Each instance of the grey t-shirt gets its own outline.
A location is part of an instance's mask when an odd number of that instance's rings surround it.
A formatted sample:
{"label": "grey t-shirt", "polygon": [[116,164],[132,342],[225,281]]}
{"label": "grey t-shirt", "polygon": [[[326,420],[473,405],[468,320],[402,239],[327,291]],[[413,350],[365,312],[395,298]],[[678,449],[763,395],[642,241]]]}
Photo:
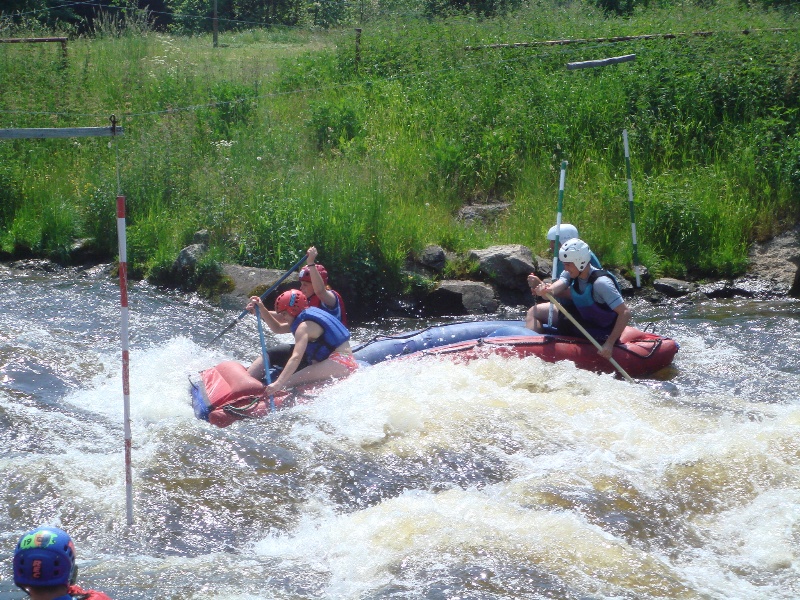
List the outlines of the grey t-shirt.
{"label": "grey t-shirt", "polygon": [[[600,277],[594,281],[592,295],[595,301],[606,304],[609,308],[613,310],[624,302],[623,298],[617,289],[613,281],[608,277]],[[573,282],[569,274],[565,269],[561,274],[559,279],[569,285]],[[578,292],[583,293],[589,281],[578,278]],[[591,267],[590,274],[598,269]]]}

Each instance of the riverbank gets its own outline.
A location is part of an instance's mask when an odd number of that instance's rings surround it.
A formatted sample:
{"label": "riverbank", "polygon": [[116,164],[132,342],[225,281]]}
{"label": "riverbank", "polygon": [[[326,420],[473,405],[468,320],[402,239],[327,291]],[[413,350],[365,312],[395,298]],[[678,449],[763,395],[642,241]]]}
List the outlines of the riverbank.
{"label": "riverbank", "polygon": [[[797,11],[765,10],[733,0],[712,7],[685,4],[640,6],[630,15],[601,14],[591,3],[540,2],[494,17],[432,19],[422,14],[369,21],[360,32],[357,56],[354,29],[237,32],[235,42],[215,49],[210,38],[137,30],[71,39],[67,59],[45,49],[12,44],[0,54],[0,86],[4,115],[0,128],[61,129],[107,124],[112,113],[120,130],[109,146],[107,138],[17,139],[0,144],[0,259],[23,256],[68,258],[76,238],[103,260],[113,260],[117,250],[115,197],[125,195],[130,276],[160,282],[197,229],[209,231],[209,261],[287,269],[302,244],[315,244],[339,287],[352,289],[359,311],[429,291],[427,278],[406,274],[406,259],[433,244],[460,256],[492,244],[523,244],[537,254],[547,253],[546,231],[555,219],[560,183],[564,183],[562,218],[576,226],[606,265],[630,263],[631,208],[635,208],[639,258],[655,275],[679,278],[738,277],[746,271],[748,244],[774,235],[798,219],[798,57]],[[613,55],[636,56],[635,60],[600,68],[570,69],[569,64]],[[435,281],[471,278],[467,265],[449,263]],[[613,45],[592,43],[598,36],[616,40]],[[16,37],[34,37],[34,32],[14,29]],[[709,35],[682,35],[699,29]]]}
{"label": "riverbank", "polygon": [[[529,307],[534,301],[525,280],[529,272],[533,272],[542,277],[550,277],[550,259],[535,255],[525,246],[509,245],[470,251],[466,257],[456,257],[435,246],[430,246],[415,261],[407,261],[406,270],[408,276],[427,281],[427,285],[419,285],[417,292],[395,297],[381,309],[365,308],[358,301],[358,289],[345,274],[330,273],[330,284],[341,293],[345,301],[351,321],[360,322],[377,317],[443,317],[490,314],[513,307]],[[674,278],[651,278],[645,268],[640,272],[642,285],[637,288],[632,274],[613,269],[627,298],[641,298],[654,304],[676,301],[700,302],[710,299],[741,297],[761,301],[800,296],[800,225],[768,241],[754,244],[749,251],[750,264],[747,274],[736,278],[709,278],[693,281]],[[241,311],[251,295],[261,295],[286,272],[223,263],[215,273],[214,294],[207,289],[205,295],[210,302],[226,310]],[[186,290],[197,281],[196,270],[206,253],[205,237],[200,231],[195,243],[183,249],[173,264],[172,276],[164,288]],[[2,268],[20,271],[56,272],[67,268],[92,277],[102,273],[114,275],[115,265],[106,264],[66,267],[43,259],[25,259],[2,263]],[[448,261],[461,261],[474,260],[477,267],[473,278],[455,279],[442,278]],[[296,276],[290,276],[266,299],[269,303],[282,291],[297,286]]]}

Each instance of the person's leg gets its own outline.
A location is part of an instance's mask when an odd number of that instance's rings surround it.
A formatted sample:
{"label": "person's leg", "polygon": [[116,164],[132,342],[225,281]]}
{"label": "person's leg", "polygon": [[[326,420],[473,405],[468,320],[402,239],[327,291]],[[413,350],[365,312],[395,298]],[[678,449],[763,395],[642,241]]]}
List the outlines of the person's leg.
{"label": "person's leg", "polygon": [[254,378],[260,380],[258,381],[263,381],[265,376],[265,370],[262,356],[259,356],[247,369],[249,375]]}
{"label": "person's leg", "polygon": [[[271,379],[274,380],[279,373],[281,368],[285,365],[292,353],[294,348],[294,344],[283,343],[269,348],[267,352],[272,374]],[[248,372],[252,377],[264,381],[265,373],[263,362],[263,356],[259,356],[248,368]],[[304,368],[308,364],[304,356],[297,370]]]}
{"label": "person's leg", "polygon": [[[557,332],[559,335],[573,337],[583,337],[580,331],[573,323],[570,319],[565,316],[561,315],[557,323]],[[580,323],[584,325],[580,313],[574,303],[570,302],[568,303],[563,303],[562,307]]]}
{"label": "person's leg", "polygon": [[352,367],[330,359],[329,359],[310,365],[303,369],[295,372],[289,379],[286,384],[286,388],[297,387],[295,386],[331,379],[336,379],[345,377],[351,373],[354,369]]}
{"label": "person's leg", "polygon": [[[541,302],[530,307],[526,315],[525,322],[527,328],[539,333],[543,333],[543,325],[546,325],[548,322],[550,306],[550,302]],[[555,311],[553,321],[555,326],[558,319],[557,311]]]}

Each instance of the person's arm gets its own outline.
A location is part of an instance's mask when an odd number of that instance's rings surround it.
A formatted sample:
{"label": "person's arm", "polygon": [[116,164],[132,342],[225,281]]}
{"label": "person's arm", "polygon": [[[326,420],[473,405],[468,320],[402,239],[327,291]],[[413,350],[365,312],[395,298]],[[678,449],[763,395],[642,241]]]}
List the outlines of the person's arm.
{"label": "person's arm", "polygon": [[312,286],[315,294],[325,306],[331,309],[335,308],[338,301],[335,295],[328,289],[315,265],[317,255],[318,255],[316,248],[312,246],[307,252],[308,259],[306,264],[309,266],[309,274]]}
{"label": "person's arm", "polygon": [[624,302],[613,309],[618,314],[614,327],[609,336],[598,352],[601,356],[607,359],[611,357],[614,346],[620,337],[625,328],[629,322],[631,317],[631,312],[626,303]]}
{"label": "person's arm", "polygon": [[320,326],[312,322],[305,321],[297,327],[294,335],[295,339],[295,344],[291,355],[277,379],[271,384],[266,387],[267,394],[274,394],[284,389],[286,383],[296,371],[304,355],[310,339],[309,332],[312,328],[311,326],[315,326],[321,330]]}
{"label": "person's arm", "polygon": [[[535,288],[532,288],[533,293],[539,296],[544,297],[549,294],[556,296],[566,290],[568,290],[569,284],[562,279],[559,279],[547,285],[536,278],[539,282]],[[530,282],[530,275],[529,280]]]}
{"label": "person's arm", "polygon": [[250,297],[250,302],[245,308],[254,315],[256,306],[258,307],[259,313],[270,329],[275,333],[291,333],[291,328],[289,324],[280,322],[276,318],[277,313],[268,310],[263,304],[261,298],[257,296]]}
{"label": "person's arm", "polygon": [[315,294],[325,306],[331,309],[335,308],[338,301],[335,295],[332,291],[328,289],[315,266],[310,267],[310,276],[313,289]]}

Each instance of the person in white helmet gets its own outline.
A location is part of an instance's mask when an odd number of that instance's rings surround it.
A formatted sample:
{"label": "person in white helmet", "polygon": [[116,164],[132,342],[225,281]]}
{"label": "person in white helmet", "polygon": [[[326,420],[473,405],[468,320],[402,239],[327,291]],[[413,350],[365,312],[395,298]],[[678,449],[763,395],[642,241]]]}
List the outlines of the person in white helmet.
{"label": "person in white helmet", "polygon": [[[557,226],[552,226],[547,233],[547,238],[550,244],[550,252],[553,253],[555,246],[557,234],[558,233],[559,247],[568,241],[579,238],[579,234],[577,229],[574,225],[567,223],[561,223],[560,228]],[[551,308],[549,302],[541,302],[530,307],[526,315],[526,326],[530,329],[535,330],[534,323],[539,322],[548,321]],[[557,299],[566,305],[571,304],[571,302],[569,290],[563,290],[560,295],[556,295]],[[557,261],[556,269],[552,276],[554,281],[564,270],[564,266],[559,257]],[[601,269],[602,265],[596,255],[590,251],[590,262],[596,269]],[[531,277],[536,277],[534,273],[528,276],[529,286],[531,281]],[[552,311],[556,311],[555,306]]]}
{"label": "person in white helmet", "polygon": [[[616,281],[606,270],[595,268],[591,263],[591,251],[587,243],[579,239],[572,239],[563,244],[559,251],[559,256],[565,267],[559,279],[547,285],[534,275],[528,277],[528,281],[533,294],[544,297],[548,294],[557,297],[560,292],[569,291],[572,306],[564,306],[602,347],[598,353],[605,358],[610,358],[615,345],[631,318],[630,309],[624,301]],[[560,335],[582,337],[580,330],[568,319],[562,315],[554,316],[554,322]],[[536,331],[543,332],[541,320],[532,327]]]}

